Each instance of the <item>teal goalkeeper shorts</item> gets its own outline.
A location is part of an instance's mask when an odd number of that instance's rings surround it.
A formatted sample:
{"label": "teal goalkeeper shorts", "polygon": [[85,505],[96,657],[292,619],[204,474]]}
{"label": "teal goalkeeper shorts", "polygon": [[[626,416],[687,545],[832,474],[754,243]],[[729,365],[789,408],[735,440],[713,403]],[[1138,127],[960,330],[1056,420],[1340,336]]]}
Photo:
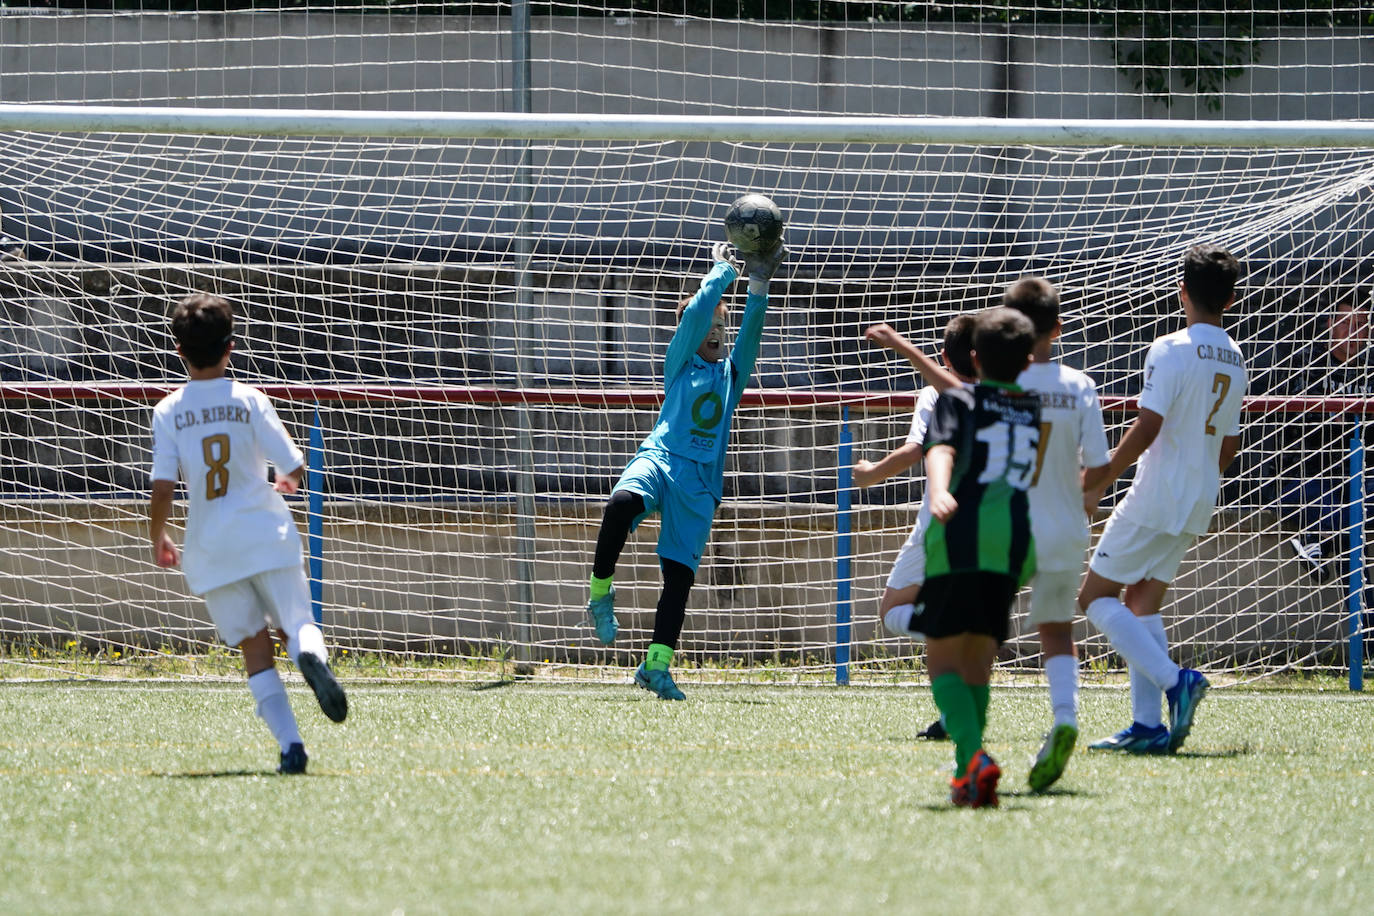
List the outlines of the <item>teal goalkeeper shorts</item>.
{"label": "teal goalkeeper shorts", "polygon": [[701,480],[696,462],[679,458],[665,452],[650,451],[639,454],[627,465],[612,491],[628,490],[639,494],[645,502],[645,511],[633,520],[630,530],[634,531],[645,518],[656,512],[661,513],[662,521],[657,550],[658,556],[686,565],[696,572],[709,535],[716,506],[715,498]]}

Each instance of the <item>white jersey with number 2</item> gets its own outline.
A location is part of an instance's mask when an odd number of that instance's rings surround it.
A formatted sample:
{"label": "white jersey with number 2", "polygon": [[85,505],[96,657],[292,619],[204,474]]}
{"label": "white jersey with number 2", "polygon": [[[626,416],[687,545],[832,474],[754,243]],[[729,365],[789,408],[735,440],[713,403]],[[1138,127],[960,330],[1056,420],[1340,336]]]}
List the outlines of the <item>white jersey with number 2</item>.
{"label": "white jersey with number 2", "polygon": [[225,378],[189,382],[162,400],[153,411],[153,480],[185,480],[189,503],[181,564],[191,591],[198,595],[267,570],[301,565],[301,541],[287,504],[265,478],[269,460],[281,474],[302,466],[303,454],[287,433],[267,396],[253,387]]}
{"label": "white jersey with number 2", "polygon": [[1247,386],[1247,373],[1240,350],[1221,326],[1198,323],[1155,340],[1148,354],[1139,406],[1164,417],[1158,436],[1140,458],[1134,482],[1115,512],[1137,525],[1173,535],[1206,533],[1219,491],[1219,457],[1223,437],[1239,434],[1241,409]]}
{"label": "white jersey with number 2", "polygon": [[1081,572],[1089,539],[1088,519],[1083,509],[1080,469],[1108,464],[1108,447],[1101,406],[1094,383],[1085,373],[1053,362],[1037,362],[1028,367],[1016,380],[1022,389],[1038,394],[1041,400],[1041,430],[1038,459],[1029,494],[1032,529],[1036,542],[1037,570]]}

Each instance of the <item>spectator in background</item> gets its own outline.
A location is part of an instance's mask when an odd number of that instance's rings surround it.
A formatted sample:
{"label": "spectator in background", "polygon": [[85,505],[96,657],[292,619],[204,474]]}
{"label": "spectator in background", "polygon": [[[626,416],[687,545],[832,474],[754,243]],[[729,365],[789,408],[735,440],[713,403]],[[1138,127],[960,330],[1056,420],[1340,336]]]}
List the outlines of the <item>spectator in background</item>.
{"label": "spectator in background", "polygon": [[[1347,523],[1345,509],[1349,497],[1346,454],[1350,425],[1339,416],[1318,410],[1298,419],[1304,433],[1296,448],[1299,462],[1292,470],[1285,502],[1300,505],[1300,532],[1288,542],[1297,555],[1320,580],[1337,571],[1329,561],[1346,553],[1342,534]],[[1322,397],[1374,396],[1374,363],[1371,359],[1371,300],[1352,289],[1336,292],[1328,301],[1325,334],[1298,351],[1283,392],[1291,396]]]}

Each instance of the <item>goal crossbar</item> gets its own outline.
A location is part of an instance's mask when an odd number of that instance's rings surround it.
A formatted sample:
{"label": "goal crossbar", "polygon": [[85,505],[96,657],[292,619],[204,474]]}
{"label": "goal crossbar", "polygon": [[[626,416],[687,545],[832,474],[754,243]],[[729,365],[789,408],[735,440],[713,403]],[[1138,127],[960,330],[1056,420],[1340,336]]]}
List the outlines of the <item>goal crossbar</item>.
{"label": "goal crossbar", "polygon": [[849,117],[642,115],[598,115],[563,113],[474,113],[431,111],[317,110],[19,104],[0,104],[0,131],[95,132],[223,135],[602,140],[943,144],[1096,147],[1105,146],[1259,148],[1374,148],[1374,121],[1221,121],[1142,119],[1045,119],[965,117]]}

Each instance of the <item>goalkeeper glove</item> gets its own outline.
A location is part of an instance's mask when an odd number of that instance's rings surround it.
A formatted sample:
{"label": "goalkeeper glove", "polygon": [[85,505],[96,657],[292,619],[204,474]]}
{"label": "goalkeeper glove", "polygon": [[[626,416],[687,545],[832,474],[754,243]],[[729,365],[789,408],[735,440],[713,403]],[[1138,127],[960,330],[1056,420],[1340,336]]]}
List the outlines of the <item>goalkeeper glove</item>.
{"label": "goalkeeper glove", "polygon": [[743,273],[743,265],[732,255],[730,245],[726,242],[715,242],[711,250],[714,261],[727,263],[735,269],[737,273]]}
{"label": "goalkeeper glove", "polygon": [[783,242],[780,238],[770,250],[745,255],[746,263],[744,269],[748,276],[751,286],[758,284],[765,287],[784,259],[787,252]]}

